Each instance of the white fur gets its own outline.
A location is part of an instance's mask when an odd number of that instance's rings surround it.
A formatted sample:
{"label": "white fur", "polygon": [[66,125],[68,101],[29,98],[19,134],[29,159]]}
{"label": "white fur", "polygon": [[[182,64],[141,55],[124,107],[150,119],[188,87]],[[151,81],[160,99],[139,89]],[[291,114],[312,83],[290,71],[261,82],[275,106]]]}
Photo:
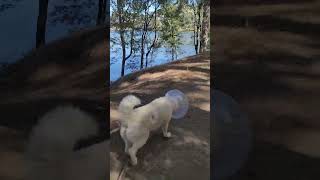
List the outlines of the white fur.
{"label": "white fur", "polygon": [[166,97],[161,97],[154,100],[150,103],[141,107],[133,109],[135,106],[140,104],[141,101],[136,97],[132,95],[129,95],[122,99],[118,109],[120,113],[121,123],[120,134],[125,144],[125,152],[130,156],[132,165],[137,165],[137,160],[136,153],[147,141],[149,137],[150,131],[155,130],[161,127],[163,132],[163,136],[168,138],[171,137],[171,133],[167,131],[171,118],[173,111],[176,107],[176,103]]}
{"label": "white fur", "polygon": [[73,148],[76,142],[81,138],[85,138],[91,135],[95,135],[98,129],[97,125],[93,118],[79,109],[72,106],[61,106],[49,112],[42,117],[32,131],[30,137],[26,150],[26,156],[28,164],[27,179],[30,180],[65,180],[69,179],[86,180],[97,180],[103,177],[106,170],[106,158],[103,159],[102,153],[105,153],[106,150],[103,144],[97,145],[91,150],[87,149],[74,152]]}
{"label": "white fur", "polygon": [[129,95],[125,97],[124,97],[120,103],[118,109],[120,112],[124,113],[128,113],[136,106],[141,104],[141,100],[135,96],[133,95]]}

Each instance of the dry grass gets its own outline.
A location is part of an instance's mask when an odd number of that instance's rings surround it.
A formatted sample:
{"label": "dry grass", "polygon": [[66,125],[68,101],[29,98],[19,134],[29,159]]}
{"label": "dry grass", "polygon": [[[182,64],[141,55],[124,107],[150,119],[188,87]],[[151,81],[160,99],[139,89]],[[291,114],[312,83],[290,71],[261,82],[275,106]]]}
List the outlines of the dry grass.
{"label": "dry grass", "polygon": [[240,6],[238,5],[217,7],[213,13],[219,15],[235,15],[244,17],[265,16],[271,16],[303,23],[311,23],[316,24],[320,22],[320,0],[316,0],[314,1],[309,1],[298,3],[281,3],[281,2],[273,4],[268,4],[258,3],[258,5],[246,5]]}
{"label": "dry grass", "polygon": [[[209,98],[207,93],[202,94],[199,92],[208,92],[210,84],[210,69],[208,55],[199,55],[197,56],[188,57],[183,60],[157,66],[125,76],[114,83],[111,88],[110,95],[110,108],[111,117],[110,126],[113,127],[117,125],[113,121],[118,121],[118,116],[116,108],[121,98],[128,94],[136,94],[145,101],[149,101],[153,98],[163,96],[167,90],[176,88],[185,92],[191,99],[195,99],[200,102],[193,105],[203,110],[209,111]],[[193,89],[197,89],[198,92],[187,93]]]}
{"label": "dry grass", "polygon": [[230,60],[244,57],[248,57],[252,56],[256,59],[255,55],[259,54],[262,55],[266,55],[270,53],[283,53],[290,54],[303,57],[308,58],[318,53],[318,48],[312,46],[315,39],[292,33],[275,31],[268,32],[262,32],[257,30],[253,28],[235,28],[219,27],[215,27],[214,34],[223,34],[223,36],[214,36],[214,46],[216,58],[217,57]]}

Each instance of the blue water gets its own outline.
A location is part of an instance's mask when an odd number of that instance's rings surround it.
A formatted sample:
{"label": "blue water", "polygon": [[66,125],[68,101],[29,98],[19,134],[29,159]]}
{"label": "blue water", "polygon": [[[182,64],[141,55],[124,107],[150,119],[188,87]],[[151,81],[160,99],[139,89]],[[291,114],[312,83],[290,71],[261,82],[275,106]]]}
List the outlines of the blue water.
{"label": "blue water", "polygon": [[[4,63],[14,63],[29,53],[29,51],[35,48],[36,34],[38,11],[38,0],[0,0],[0,24],[1,28],[0,39],[0,65]],[[98,4],[97,6],[98,1],[92,0],[79,0],[75,1],[57,0],[50,0],[48,6],[48,13],[46,37],[46,43],[68,36],[73,31],[77,31],[84,28],[94,27],[96,23],[97,10]]]}
{"label": "blue water", "polygon": [[[110,35],[111,39],[116,39],[116,43],[111,43],[110,56],[110,81],[112,82],[120,78],[121,74],[121,64],[122,54],[121,47],[118,43],[119,33],[112,31]],[[179,59],[190,56],[195,55],[195,52],[193,42],[193,32],[184,32],[180,34],[181,40],[181,44],[178,49],[177,55],[177,59]],[[153,66],[167,63],[172,61],[172,55],[170,51],[170,48],[166,47],[158,47],[154,52],[154,53],[149,55],[148,60],[148,68]],[[140,54],[136,54],[135,58],[132,56],[126,61],[125,75],[129,74],[136,71],[140,71]],[[127,50],[127,56],[129,53],[129,47]],[[154,35],[150,34],[152,37]],[[145,59],[144,62],[145,65]]]}

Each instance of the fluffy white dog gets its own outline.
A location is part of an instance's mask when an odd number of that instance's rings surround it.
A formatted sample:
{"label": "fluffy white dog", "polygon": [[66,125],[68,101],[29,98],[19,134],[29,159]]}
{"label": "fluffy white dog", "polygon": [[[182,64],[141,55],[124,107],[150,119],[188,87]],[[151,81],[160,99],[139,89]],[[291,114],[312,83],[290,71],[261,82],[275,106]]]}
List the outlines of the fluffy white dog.
{"label": "fluffy white dog", "polygon": [[96,135],[98,129],[96,121],[86,113],[75,107],[71,106],[61,106],[47,113],[40,119],[38,123],[33,129],[28,143],[26,149],[27,168],[26,180],[68,180],[72,179],[83,180],[95,180],[106,179],[108,167],[107,166],[107,157],[106,153],[108,146],[107,142],[99,143],[87,148],[76,151],[73,150],[75,144],[82,138],[86,138],[93,135]]}
{"label": "fluffy white dog", "polygon": [[173,135],[167,130],[173,113],[178,107],[178,103],[172,99],[165,96],[158,98],[154,100],[150,103],[146,105],[136,108],[134,107],[141,104],[140,99],[133,95],[128,95],[122,99],[118,108],[120,113],[121,125],[120,130],[120,134],[125,144],[125,152],[130,156],[132,165],[136,165],[138,163],[136,155],[137,151],[146,143],[149,137],[150,131],[155,130],[161,127],[162,128],[163,136],[169,138]]}

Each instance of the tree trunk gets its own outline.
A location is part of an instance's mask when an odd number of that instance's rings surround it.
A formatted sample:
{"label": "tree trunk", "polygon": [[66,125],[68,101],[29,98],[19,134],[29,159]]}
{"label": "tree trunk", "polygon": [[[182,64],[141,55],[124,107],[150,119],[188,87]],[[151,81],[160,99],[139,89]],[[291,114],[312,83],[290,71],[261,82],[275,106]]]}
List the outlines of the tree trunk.
{"label": "tree trunk", "polygon": [[100,25],[105,23],[106,15],[106,4],[107,4],[106,0],[99,0],[98,14],[97,19],[97,23],[95,24]]}
{"label": "tree trunk", "polygon": [[196,11],[194,6],[193,13],[194,13],[193,16],[194,14],[193,21],[193,42],[196,54],[197,52],[197,47],[196,42],[197,38],[196,35],[197,37],[196,32],[196,21],[197,23],[196,19],[197,15],[196,17]]}
{"label": "tree trunk", "polygon": [[200,44],[200,52],[202,53],[209,50],[209,39],[210,21],[210,2],[209,0],[205,0],[203,6],[203,12],[202,29],[200,39],[201,43]]}
{"label": "tree trunk", "polygon": [[[124,20],[123,19],[123,5],[122,0],[117,0],[117,7],[118,15],[118,19],[120,26],[119,28],[120,40],[122,51],[122,56],[121,73],[121,77],[124,76],[125,64],[126,58],[126,54],[125,43],[126,45],[124,34],[125,36],[125,33],[124,28],[120,25],[122,24]],[[100,1],[99,2],[100,4]]]}
{"label": "tree trunk", "polygon": [[143,69],[144,56],[145,52],[144,50],[145,42],[145,32],[143,32],[141,42],[141,54],[140,65],[140,69]]}
{"label": "tree trunk", "polygon": [[45,44],[46,28],[47,17],[48,5],[48,1],[50,0],[39,0],[39,7],[37,23],[36,41],[36,48],[38,48],[43,45]]}
{"label": "tree trunk", "polygon": [[174,60],[174,48],[172,46],[171,51],[171,55],[172,57],[171,58],[173,62]]}
{"label": "tree trunk", "polygon": [[146,54],[146,69],[148,66],[148,58],[149,54],[152,50],[154,48],[155,44],[157,41],[157,22],[156,24],[157,18],[157,8],[159,7],[155,7],[154,20],[154,38],[152,43]]}
{"label": "tree trunk", "polygon": [[125,45],[126,47],[125,43],[126,45],[125,36],[124,38],[125,31],[123,30],[120,31],[120,36],[122,52],[122,60],[121,73],[121,77],[124,76],[125,68],[125,64],[128,58],[129,59],[133,53],[134,34],[134,29],[132,29],[130,34],[131,38],[130,43],[130,52],[128,56],[126,56],[126,52]]}
{"label": "tree trunk", "polygon": [[194,18],[194,46],[196,54],[198,54],[199,53],[200,43],[201,20],[201,14],[202,4],[193,4]]}
{"label": "tree trunk", "polygon": [[121,77],[124,76],[125,65],[126,59],[126,54],[125,43],[124,34],[125,32],[121,30],[120,33],[121,46],[122,50],[122,60],[121,73]]}
{"label": "tree trunk", "polygon": [[149,67],[148,66],[148,54],[146,54],[146,59],[145,68]]}
{"label": "tree trunk", "polygon": [[196,31],[198,32],[196,33],[197,35],[196,51],[196,54],[200,53],[199,52],[200,47],[201,43],[200,45],[201,42],[200,40],[201,26],[201,14],[202,4],[200,3],[198,4],[197,17],[198,15],[197,20],[197,29]]}
{"label": "tree trunk", "polygon": [[[122,52],[122,56],[121,73],[121,77],[124,76],[125,72],[125,67],[127,59],[129,59],[133,53],[134,39],[134,30],[132,27],[130,34],[131,38],[130,43],[130,50],[129,55],[125,55],[127,54],[126,49],[126,40],[125,35],[126,31],[126,27],[123,26],[126,20],[125,21],[124,10],[124,4],[123,0],[117,0],[117,11],[118,15],[119,27],[120,41]],[[135,21],[133,20],[132,22],[134,23]]]}
{"label": "tree trunk", "polygon": [[143,28],[143,32],[141,38],[141,48],[140,52],[141,54],[140,65],[140,69],[143,69],[144,62],[145,50],[145,44],[148,28],[148,19],[147,10],[149,10],[145,8],[144,11],[144,17]]}

